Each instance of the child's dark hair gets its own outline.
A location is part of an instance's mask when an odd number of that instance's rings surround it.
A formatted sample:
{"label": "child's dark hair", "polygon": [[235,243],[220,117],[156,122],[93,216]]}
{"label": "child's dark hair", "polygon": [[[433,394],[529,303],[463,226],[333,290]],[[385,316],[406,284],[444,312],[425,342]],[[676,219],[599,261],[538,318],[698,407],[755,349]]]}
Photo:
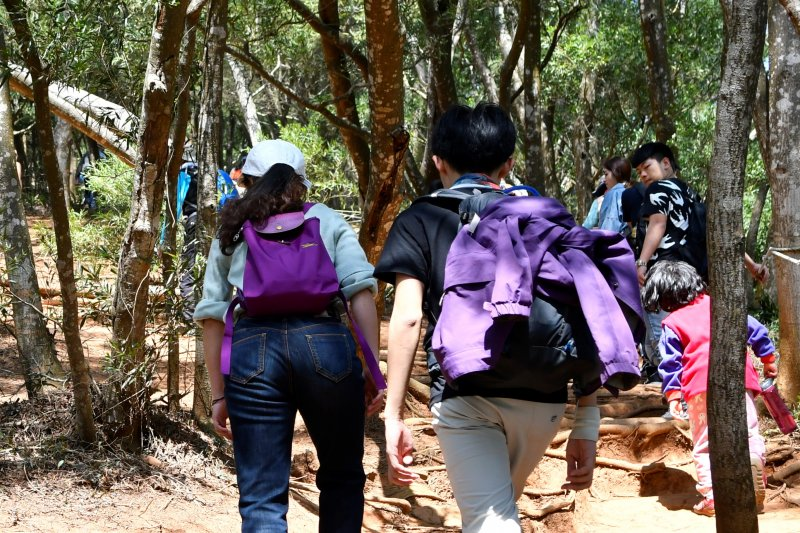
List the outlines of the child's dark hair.
{"label": "child's dark hair", "polygon": [[459,173],[475,172],[488,174],[496,170],[513,155],[516,141],[516,130],[510,116],[497,104],[481,102],[474,109],[463,105],[452,105],[440,118],[431,134],[431,150],[433,154],[445,160]]}
{"label": "child's dark hair", "polygon": [[252,184],[242,197],[228,200],[225,204],[220,214],[220,223],[218,235],[222,252],[226,255],[231,255],[236,243],[235,239],[245,221],[249,220],[256,223],[266,220],[270,216],[282,213],[302,210],[306,189],[301,178],[291,166],[283,164],[274,164],[265,175],[260,177],[246,176]]}
{"label": "child's dark hair", "polygon": [[671,312],[690,303],[706,291],[706,286],[701,277],[693,266],[683,261],[660,261],[647,271],[642,296],[645,309],[650,312],[656,312],[660,309]]}
{"label": "child's dark hair", "polygon": [[680,168],[675,159],[672,149],[664,143],[658,142],[652,142],[639,146],[630,158],[630,164],[635,168],[639,166],[647,160],[652,158],[660,162],[665,158],[669,160],[673,170],[677,172]]}

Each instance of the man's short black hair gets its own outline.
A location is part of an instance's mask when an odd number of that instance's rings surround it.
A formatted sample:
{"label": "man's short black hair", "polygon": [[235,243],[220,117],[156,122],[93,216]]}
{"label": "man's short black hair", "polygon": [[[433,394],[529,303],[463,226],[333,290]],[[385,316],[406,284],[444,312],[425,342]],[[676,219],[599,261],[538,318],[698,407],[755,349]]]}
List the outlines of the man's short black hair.
{"label": "man's short black hair", "polygon": [[442,115],[434,128],[431,138],[431,150],[433,154],[445,160],[457,171],[461,173],[475,172],[488,174],[496,170],[513,155],[516,141],[516,130],[510,116],[497,104],[481,102],[474,109],[463,105],[453,105]]}
{"label": "man's short black hair", "polygon": [[673,152],[670,147],[663,143],[659,142],[651,142],[640,146],[633,154],[630,158],[631,165],[636,168],[648,159],[653,158],[660,162],[665,157],[669,160],[674,172],[680,169],[675,159]]}

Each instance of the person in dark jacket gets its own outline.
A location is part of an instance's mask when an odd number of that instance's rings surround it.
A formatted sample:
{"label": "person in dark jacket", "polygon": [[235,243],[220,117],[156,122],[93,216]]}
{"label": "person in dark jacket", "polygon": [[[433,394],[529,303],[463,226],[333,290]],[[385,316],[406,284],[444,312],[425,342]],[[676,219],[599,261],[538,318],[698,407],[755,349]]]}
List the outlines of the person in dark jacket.
{"label": "person in dark jacket", "polygon": [[[441,369],[430,351],[433,332],[440,314],[446,262],[449,248],[460,228],[459,213],[434,202],[417,201],[400,214],[393,226],[375,270],[375,277],[395,285],[395,297],[388,338],[388,394],[385,412],[386,446],[389,479],[394,484],[407,485],[419,477],[412,469],[412,434],[403,422],[404,400],[419,338],[423,314],[429,319],[424,345],[429,354],[428,363],[431,380],[431,408],[434,415],[434,425],[444,456],[452,488],[461,513],[463,531],[520,532],[520,526],[516,501],[520,496],[526,479],[536,466],[559,427],[566,406],[567,392],[566,383],[554,391],[539,391],[532,388],[503,388],[501,376],[494,376],[501,385],[485,389],[479,380],[456,390],[444,381]],[[473,108],[456,105],[442,115],[432,135],[433,161],[446,188],[467,190],[500,189],[501,180],[512,170],[516,132],[508,114],[497,105],[482,103]],[[574,427],[567,448],[567,480],[563,488],[575,490],[588,488],[592,481],[599,424],[599,411],[594,393],[579,398]]]}

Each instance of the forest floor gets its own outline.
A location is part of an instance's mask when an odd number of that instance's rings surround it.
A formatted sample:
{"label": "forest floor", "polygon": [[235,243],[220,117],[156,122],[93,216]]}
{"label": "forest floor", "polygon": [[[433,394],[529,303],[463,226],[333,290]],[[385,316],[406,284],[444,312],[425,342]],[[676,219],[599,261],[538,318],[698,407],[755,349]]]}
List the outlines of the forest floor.
{"label": "forest floor", "polygon": [[[10,328],[0,323],[0,531],[16,532],[109,531],[219,532],[238,531],[237,489],[231,444],[198,429],[189,416],[192,400],[193,336],[181,337],[181,390],[186,392],[180,413],[168,413],[164,403],[165,365],[158,366],[151,398],[155,406],[147,429],[147,444],[143,455],[131,455],[107,445],[84,449],[74,440],[70,393],[55,391],[31,401],[26,396],[16,344]],[[658,386],[640,385],[616,398],[601,393],[603,422],[594,484],[590,490],[567,494],[560,490],[567,470],[562,455],[571,421],[570,409],[550,450],[530,478],[519,505],[524,532],[587,532],[716,531],[714,519],[693,514],[690,507],[698,501],[687,424],[660,419],[665,409]],[[368,419],[364,463],[367,478],[363,531],[458,531],[460,520],[443,464],[443,458],[430,423],[431,414],[418,394],[407,398],[406,416],[415,438],[415,465],[423,479],[409,488],[395,487],[387,483],[382,418]],[[768,416],[761,416],[761,429],[767,441],[769,482],[765,512],[759,515],[759,529],[773,533],[800,533],[800,435],[782,436]],[[296,420],[288,522],[291,531],[316,532],[318,495],[314,482],[318,462],[301,418]],[[104,356],[109,350],[110,329],[88,319],[82,329],[85,350],[95,381],[102,383]],[[424,385],[426,378],[424,357],[420,350],[412,376]],[[63,364],[67,365],[61,332],[55,336]],[[55,311],[60,304],[57,296],[44,300],[48,310]],[[54,277],[43,270],[38,277],[57,285]]]}

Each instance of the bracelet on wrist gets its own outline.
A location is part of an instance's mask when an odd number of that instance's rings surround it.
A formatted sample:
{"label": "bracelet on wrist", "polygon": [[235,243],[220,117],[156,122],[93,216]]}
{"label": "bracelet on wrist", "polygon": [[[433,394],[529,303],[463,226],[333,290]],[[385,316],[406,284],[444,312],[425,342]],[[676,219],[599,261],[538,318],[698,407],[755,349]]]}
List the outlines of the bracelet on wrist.
{"label": "bracelet on wrist", "polygon": [[647,262],[643,260],[639,259],[640,260],[636,260],[635,264],[637,268],[642,267],[647,267]]}

